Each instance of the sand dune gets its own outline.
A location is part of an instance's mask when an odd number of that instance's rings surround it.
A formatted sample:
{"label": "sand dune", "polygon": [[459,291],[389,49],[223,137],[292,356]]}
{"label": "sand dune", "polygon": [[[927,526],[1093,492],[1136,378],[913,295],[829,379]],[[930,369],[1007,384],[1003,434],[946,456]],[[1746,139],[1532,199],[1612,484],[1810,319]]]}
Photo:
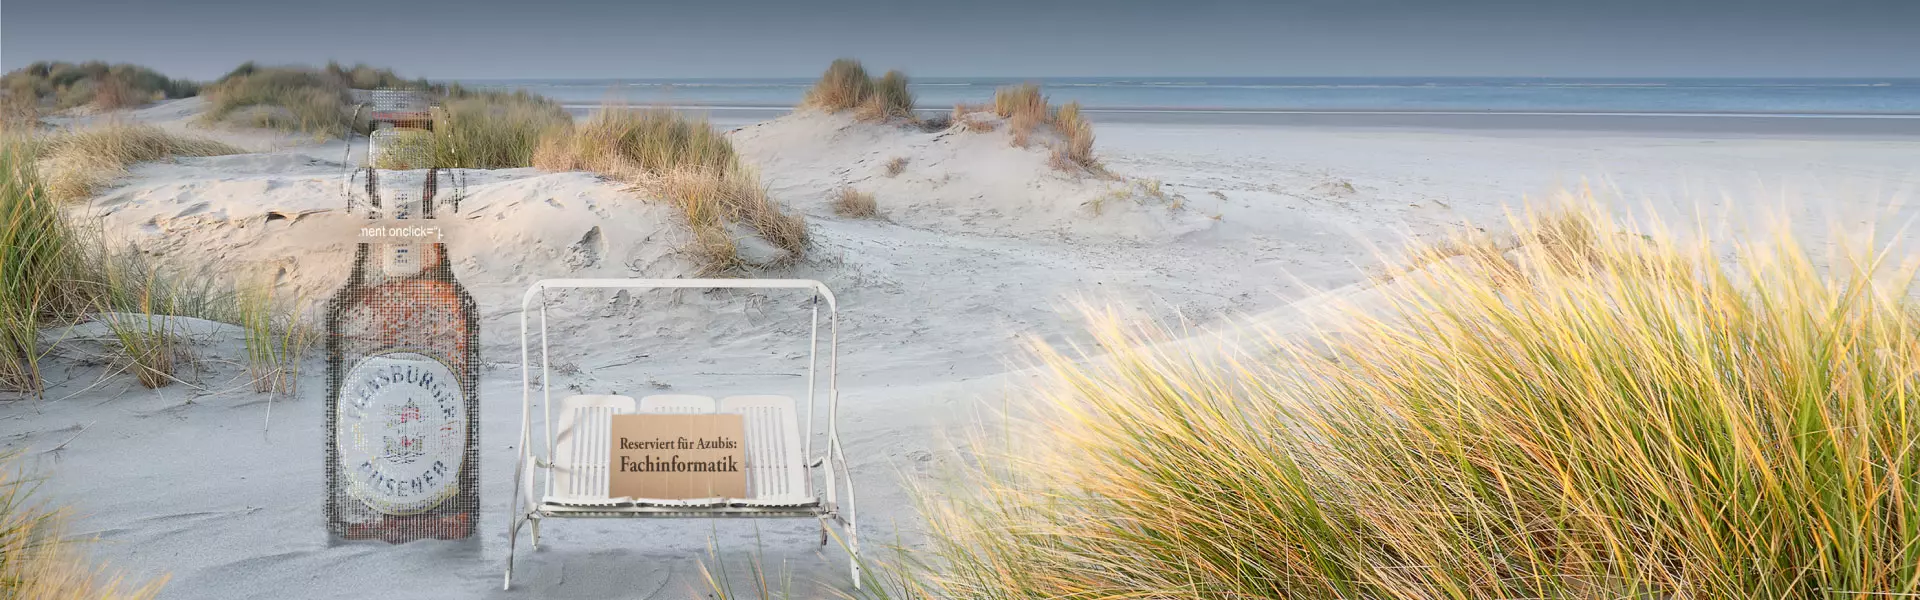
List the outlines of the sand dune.
{"label": "sand dune", "polygon": [[[987,112],[964,117],[993,128],[977,132],[958,126],[930,132],[901,122],[879,123],[859,121],[849,111],[837,114],[805,111],[739,129],[731,136],[742,155],[763,169],[765,178],[777,196],[814,211],[843,186],[874,194],[888,219],[901,225],[937,231],[997,236],[1047,234],[1070,238],[1122,238],[1161,242],[1211,227],[1218,213],[1206,213],[1178,198],[1151,195],[1125,177],[1062,171],[1050,166],[1044,139],[1035,139],[1025,148],[1012,146],[1006,120]],[[899,174],[889,174],[889,162],[905,160]],[[1041,131],[1035,138],[1049,137],[1051,132]]]}
{"label": "sand dune", "polygon": [[[1158,198],[1136,183],[1054,171],[1043,150],[1012,148],[1003,132],[932,132],[801,113],[736,131],[732,140],[781,202],[808,215],[814,242],[806,260],[766,276],[819,278],[835,289],[843,305],[843,424],[868,542],[912,541],[916,520],[902,483],[950,461],[942,438],[980,409],[1020,402],[1020,340],[1074,341],[1073,299],[1117,300],[1142,317],[1207,329],[1248,313],[1276,329],[1298,323],[1300,297],[1348,298],[1373,286],[1362,269],[1386,243],[1467,221],[1495,226],[1505,205],[1587,176],[1605,176],[1651,198],[1689,186],[1740,185],[1758,172],[1850,200],[1834,210],[1869,208],[1914,185],[1920,145],[1911,141],[1509,136],[1474,132],[1119,126],[1101,128],[1102,157],[1120,176],[1164,181]],[[311,356],[295,397],[268,398],[239,383],[245,356],[232,332],[212,326],[194,336],[198,365],[186,384],[150,391],[111,371],[81,346],[50,361],[48,401],[0,403],[0,447],[26,450],[51,473],[45,492],[77,507],[80,531],[103,538],[97,551],[138,577],[172,573],[166,597],[489,597],[497,595],[520,406],[518,295],[534,279],[557,277],[684,277],[697,267],[680,250],[687,229],[675,210],[592,175],[519,169],[470,173],[470,197],[450,232],[456,272],[483,310],[482,521],[475,544],[327,545],[320,520],[323,369]],[[355,225],[340,197],[342,145],[215,130],[265,152],[142,165],[79,212],[98,216],[110,237],[140,248],[165,265],[220,277],[275,276],[285,291],[321,301],[344,281]],[[803,298],[778,294],[574,295],[553,306],[557,390],[640,395],[666,389],[719,396],[742,392],[796,393],[806,340]],[[819,548],[811,522],[570,522],[547,525],[541,552],[525,552],[515,597],[694,597],[709,535],[737,563],[758,547],[769,565],[795,569],[799,583],[845,584],[841,553]],[[838,218],[827,203],[842,185],[875,194],[884,220]],[[180,101],[144,110],[142,119],[197,132],[193,105]],[[1873,216],[1896,223],[1913,215],[1903,207]],[[890,177],[885,164],[905,157],[905,170]]]}

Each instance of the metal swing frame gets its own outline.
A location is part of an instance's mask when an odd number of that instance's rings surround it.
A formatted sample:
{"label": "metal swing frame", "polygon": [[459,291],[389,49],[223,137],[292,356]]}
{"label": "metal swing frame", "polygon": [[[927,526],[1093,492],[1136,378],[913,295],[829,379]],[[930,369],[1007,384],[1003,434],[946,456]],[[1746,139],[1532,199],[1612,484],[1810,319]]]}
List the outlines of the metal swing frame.
{"label": "metal swing frame", "polygon": [[[821,545],[827,544],[829,523],[840,526],[850,555],[850,571],[856,590],[861,586],[855,491],[838,432],[837,346],[838,332],[837,302],[831,290],[819,281],[803,279],[552,279],[535,282],[524,295],[520,314],[523,386],[523,413],[509,524],[509,550],[503,589],[511,589],[518,532],[530,524],[532,548],[538,549],[540,521],[549,518],[695,518],[707,517],[814,518],[821,524]],[[716,502],[650,501],[587,507],[553,502],[539,495],[554,479],[555,434],[551,393],[545,291],[566,289],[797,289],[814,291],[809,342],[806,408],[804,413],[802,466],[809,503],[757,504],[747,499]],[[819,457],[815,455],[816,409],[819,404],[817,374],[820,361],[820,307],[824,301],[828,314],[826,442]],[[542,300],[537,308],[540,353],[538,386],[545,433],[544,454],[536,455],[532,440],[535,389],[529,321],[536,299]],[[824,486],[815,485],[814,471],[822,471]],[[545,471],[545,478],[536,486],[535,471]],[[840,486],[845,485],[843,503]]]}

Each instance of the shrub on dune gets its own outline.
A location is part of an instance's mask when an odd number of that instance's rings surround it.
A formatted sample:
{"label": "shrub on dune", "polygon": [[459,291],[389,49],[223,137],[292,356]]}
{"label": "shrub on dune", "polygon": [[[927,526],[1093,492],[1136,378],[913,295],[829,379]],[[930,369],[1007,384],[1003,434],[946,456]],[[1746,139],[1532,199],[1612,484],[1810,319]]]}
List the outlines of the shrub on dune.
{"label": "shrub on dune", "polygon": [[908,86],[909,82],[905,73],[895,70],[890,71],[874,82],[872,94],[864,100],[860,109],[862,117],[868,120],[882,121],[894,118],[914,119],[914,97]]}
{"label": "shrub on dune", "polygon": [[830,112],[854,110],[857,118],[867,121],[886,121],[894,118],[915,119],[913,95],[909,89],[909,78],[901,71],[891,70],[878,79],[870,77],[859,61],[847,58],[834,61],[805,97],[800,106]]}
{"label": "shrub on dune", "polygon": [[[1032,143],[1034,134],[1043,126],[1050,126],[1058,139],[1047,143],[1052,149],[1051,165],[1060,170],[1088,170],[1098,173],[1102,172],[1093,152],[1094,135],[1091,123],[1085,119],[1078,102],[1070,102],[1053,111],[1039,85],[1032,82],[1018,85],[1001,87],[996,92],[992,110],[1007,121],[1013,145],[1025,148]],[[956,120],[967,107],[955,106]],[[986,128],[974,127],[972,122],[968,122],[970,130],[978,131]]]}
{"label": "shrub on dune", "polygon": [[428,167],[494,169],[534,166],[536,152],[544,135],[566,128],[573,120],[556,101],[520,90],[512,92],[472,92],[458,91],[445,100],[439,109],[436,126],[432,132],[401,136],[397,143],[384,146],[380,156],[375,157],[376,165],[386,168],[424,168]]}
{"label": "shrub on dune", "polygon": [[786,212],[772,201],[757,177],[741,163],[729,139],[703,119],[695,119],[666,108],[641,109],[607,106],[577,126],[552,131],[535,147],[533,165],[549,171],[589,170],[645,188],[679,207],[687,219],[695,238],[690,248],[710,272],[730,272],[745,266],[727,226],[741,224],[787,252],[790,261],[802,257],[809,240],[803,217]]}
{"label": "shrub on dune", "polygon": [[246,125],[325,135],[339,135],[349,127],[351,97],[346,83],[319,71],[294,67],[257,67],[248,62],[203,90],[210,106],[205,118],[212,121],[224,121],[244,109],[252,109],[252,115]]}
{"label": "shrub on dune", "polygon": [[832,203],[835,213],[845,217],[869,219],[878,217],[877,202],[872,194],[859,191],[848,186],[836,193]]}
{"label": "shrub on dune", "polygon": [[47,139],[43,150],[48,172],[47,191],[57,200],[77,200],[89,197],[98,186],[126,173],[132,164],[181,156],[212,156],[242,153],[241,149],[216,141],[176,135],[154,126],[112,122],[93,128],[77,130]]}
{"label": "shrub on dune", "polygon": [[1001,117],[1011,119],[1026,117],[1037,123],[1046,122],[1048,107],[1048,99],[1042,93],[1039,85],[1034,83],[1024,83],[1011,86],[1005,86],[997,89],[994,98],[994,111]]}
{"label": "shrub on dune", "polygon": [[74,303],[72,299],[61,297],[58,282],[69,277],[78,266],[72,247],[75,241],[56,204],[48,195],[38,175],[32,146],[17,138],[0,138],[0,195],[0,389],[33,394],[40,389],[39,360],[46,352],[38,340],[38,317],[64,302]]}
{"label": "shrub on dune", "polygon": [[1820,268],[1790,233],[1743,245],[1738,264],[1725,263],[1707,240],[1680,244],[1659,229],[1622,229],[1586,211],[1574,218],[1520,219],[1522,245],[1511,255],[1526,283],[1500,282],[1469,261],[1438,262],[1383,289],[1378,305],[1352,308],[1305,340],[1276,338],[1246,346],[1163,345],[1165,334],[1103,318],[1093,333],[1106,356],[1085,359],[1043,349],[1040,355],[1055,377],[1005,437],[982,438],[965,487],[922,493],[939,566],[922,577],[941,597],[1371,598],[1720,598],[1898,597],[1920,593],[1920,453],[1919,318],[1907,294],[1911,273],[1886,273],[1886,255],[1859,251]]}
{"label": "shrub on dune", "polygon": [[37,105],[44,104],[55,110],[87,106],[107,110],[137,107],[157,100],[188,97],[198,93],[199,84],[186,80],[170,79],[148,68],[129,64],[109,64],[97,61],[76,64],[61,62],[37,62],[10,72],[0,78],[0,87],[10,95]]}
{"label": "shrub on dune", "polygon": [[1094,138],[1091,124],[1082,117],[1078,101],[1064,104],[1054,116],[1054,125],[1064,139],[1062,146],[1056,149],[1065,159],[1084,168],[1097,168],[1098,164],[1092,153]]}
{"label": "shrub on dune", "polygon": [[247,115],[241,124],[326,136],[337,136],[354,126],[365,132],[365,122],[353,123],[353,89],[407,89],[439,94],[446,89],[422,79],[406,80],[388,70],[359,65],[349,69],[330,62],[323,70],[297,66],[263,67],[248,61],[202,90],[211,104],[205,118],[214,121],[226,121],[245,111]]}
{"label": "shrub on dune", "polygon": [[803,106],[833,112],[856,108],[872,94],[874,85],[872,80],[860,62],[850,58],[842,58],[832,62],[821,78],[803,99]]}

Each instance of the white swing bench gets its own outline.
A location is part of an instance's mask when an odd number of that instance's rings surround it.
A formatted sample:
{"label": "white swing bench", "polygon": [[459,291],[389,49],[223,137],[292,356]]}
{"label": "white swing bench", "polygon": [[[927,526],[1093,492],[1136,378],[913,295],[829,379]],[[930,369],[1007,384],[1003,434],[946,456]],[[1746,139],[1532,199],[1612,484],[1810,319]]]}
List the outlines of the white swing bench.
{"label": "white swing bench", "polygon": [[[837,303],[827,286],[814,280],[724,279],[557,279],[535,282],[523,297],[521,320],[522,329],[523,415],[510,523],[508,563],[503,588],[511,588],[518,531],[530,524],[532,548],[538,549],[540,522],[548,518],[657,518],[744,517],[817,519],[821,527],[821,545],[827,544],[829,523],[841,526],[851,558],[851,575],[857,589],[861,580],[853,485],[841,447],[837,427]],[[745,395],[720,398],[686,394],[651,395],[638,399],[617,395],[572,395],[555,402],[551,398],[545,290],[592,288],[640,290],[657,289],[800,289],[813,291],[805,415],[801,415],[791,396]],[[612,416],[622,414],[742,414],[745,427],[747,498],[666,499],[610,497],[609,447]],[[819,456],[813,454],[821,303],[828,311],[826,444]],[[536,298],[542,300],[537,308],[540,357],[538,386],[547,437],[543,457],[532,444],[532,407],[535,395],[528,322]],[[544,487],[535,486],[535,472],[545,472]],[[825,486],[815,487],[813,473],[820,472]],[[845,485],[843,503],[838,486]]]}

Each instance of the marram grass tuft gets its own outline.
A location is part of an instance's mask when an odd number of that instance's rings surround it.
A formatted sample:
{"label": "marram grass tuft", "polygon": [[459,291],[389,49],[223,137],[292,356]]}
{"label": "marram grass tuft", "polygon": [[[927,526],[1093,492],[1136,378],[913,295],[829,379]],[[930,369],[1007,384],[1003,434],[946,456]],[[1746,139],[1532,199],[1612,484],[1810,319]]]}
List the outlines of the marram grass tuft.
{"label": "marram grass tuft", "polygon": [[1018,402],[1025,412],[1003,431],[976,439],[966,479],[921,494],[936,558],[921,579],[934,595],[951,598],[1626,598],[1699,599],[1912,597],[1920,591],[1920,327],[1908,296],[1911,272],[1896,269],[1886,253],[1858,249],[1821,262],[1789,232],[1739,243],[1738,260],[1722,260],[1706,240],[1682,243],[1658,228],[1634,230],[1582,210],[1514,219],[1521,245],[1498,257],[1512,268],[1489,271],[1486,260],[1444,260],[1401,275],[1377,295],[1298,335],[1258,335],[1256,342],[1169,344],[1166,332],[1096,318],[1099,357],[1040,349],[1052,381]]}

